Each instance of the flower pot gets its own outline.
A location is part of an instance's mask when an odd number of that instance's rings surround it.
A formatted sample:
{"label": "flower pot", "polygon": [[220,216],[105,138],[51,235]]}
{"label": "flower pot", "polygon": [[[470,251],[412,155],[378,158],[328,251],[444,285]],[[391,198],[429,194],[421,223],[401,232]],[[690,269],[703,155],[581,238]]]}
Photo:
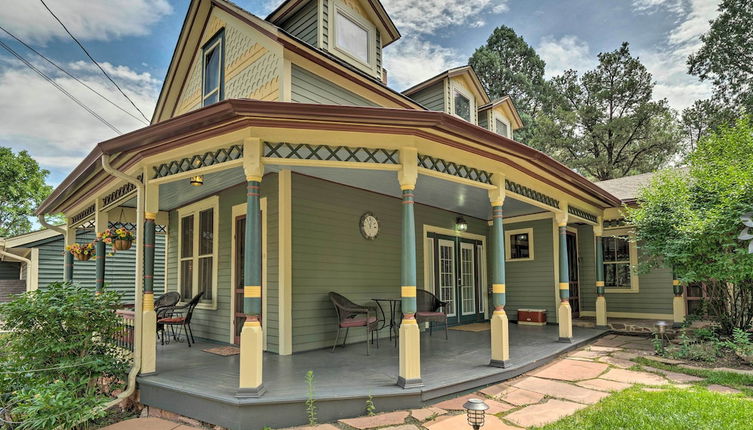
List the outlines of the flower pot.
{"label": "flower pot", "polygon": [[80,261],[89,261],[92,256],[91,254],[75,253],[73,254],[76,259]]}
{"label": "flower pot", "polygon": [[115,249],[121,251],[127,250],[131,248],[132,244],[132,240],[119,239],[115,239],[113,243],[114,250]]}

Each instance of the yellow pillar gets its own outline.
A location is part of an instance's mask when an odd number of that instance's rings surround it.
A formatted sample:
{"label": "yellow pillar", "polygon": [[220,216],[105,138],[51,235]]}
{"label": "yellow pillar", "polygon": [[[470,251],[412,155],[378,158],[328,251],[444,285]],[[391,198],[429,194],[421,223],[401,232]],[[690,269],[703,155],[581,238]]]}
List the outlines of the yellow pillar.
{"label": "yellow pillar", "polygon": [[681,326],[685,322],[686,314],[685,301],[683,297],[683,287],[678,279],[673,279],[673,291],[674,295],[673,300],[673,327],[677,328]]}
{"label": "yellow pillar", "polygon": [[573,333],[572,326],[572,310],[569,301],[569,270],[567,248],[566,231],[568,219],[567,212],[556,213],[556,220],[559,232],[559,295],[560,301],[557,312],[558,316],[559,334],[559,341],[568,343],[572,342]]}
{"label": "yellow pillar", "polygon": [[496,188],[489,190],[489,197],[492,208],[491,246],[492,294],[494,309],[491,319],[491,357],[490,366],[505,367],[509,364],[510,355],[509,344],[509,325],[508,318],[504,309],[506,302],[505,273],[505,251],[503,221],[503,205],[505,197],[505,178],[502,173],[497,172],[492,175],[492,181]]}
{"label": "yellow pillar", "polygon": [[[154,298],[152,278],[154,261],[153,255],[154,243],[154,234],[153,230],[159,208],[159,184],[146,184],[145,191],[144,222],[138,226],[137,234],[143,236],[143,241],[144,255],[151,251],[152,258],[145,258],[144,266],[151,265],[151,271],[145,269],[144,274],[143,310],[142,315],[142,374],[156,373],[157,338],[156,333],[156,313],[154,307]],[[152,229],[151,235],[146,233],[147,227]],[[151,247],[150,251],[145,248]]]}
{"label": "yellow pillar", "polygon": [[602,328],[607,327],[607,311],[605,295],[604,270],[603,263],[603,243],[602,239],[603,231],[602,217],[597,217],[597,225],[593,226],[593,228],[595,239],[595,251],[596,295],[597,295],[595,304],[596,314],[596,326]]}

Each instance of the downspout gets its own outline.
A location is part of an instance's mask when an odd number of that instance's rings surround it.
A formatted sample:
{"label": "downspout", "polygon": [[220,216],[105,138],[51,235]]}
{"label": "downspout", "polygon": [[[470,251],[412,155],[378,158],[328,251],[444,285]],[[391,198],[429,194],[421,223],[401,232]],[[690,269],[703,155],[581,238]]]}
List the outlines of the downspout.
{"label": "downspout", "polygon": [[135,392],[136,386],[136,378],[140,371],[141,367],[142,322],[143,310],[143,298],[142,294],[143,286],[144,228],[144,214],[145,204],[144,185],[135,177],[130,176],[112,167],[109,162],[109,156],[102,154],[101,159],[103,170],[113,176],[132,184],[136,187],[137,195],[136,249],[135,288],[134,294],[135,300],[134,313],[134,352],[133,350],[134,361],[131,369],[128,375],[127,388],[113,400],[106,404],[104,408],[109,408],[117,405],[123,400],[129,397]]}
{"label": "downspout", "polygon": [[46,228],[60,233],[65,237],[67,234],[67,230],[59,226],[54,225],[50,224],[46,221],[45,216],[44,214],[40,214],[39,216],[38,214],[38,219],[41,225]]}
{"label": "downspout", "polygon": [[8,252],[4,249],[6,249],[5,243],[5,239],[0,238],[0,256],[7,257],[16,261],[26,263],[29,268],[31,264],[31,260]]}

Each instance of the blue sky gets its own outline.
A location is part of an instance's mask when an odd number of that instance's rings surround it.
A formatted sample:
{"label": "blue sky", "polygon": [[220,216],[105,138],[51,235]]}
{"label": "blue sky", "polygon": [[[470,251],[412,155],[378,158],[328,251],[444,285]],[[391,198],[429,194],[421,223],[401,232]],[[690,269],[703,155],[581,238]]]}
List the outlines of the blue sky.
{"label": "blue sky", "polygon": [[[466,63],[473,50],[482,44],[497,25],[509,25],[538,51],[547,64],[547,76],[554,76],[569,68],[583,72],[595,66],[597,53],[616,49],[623,41],[630,42],[632,52],[640,57],[656,80],[655,98],[667,98],[673,107],[680,110],[696,100],[710,96],[710,86],[686,75],[686,56],[698,48],[700,35],[708,30],[708,21],[717,15],[715,0],[381,0],[403,35],[402,39],[385,49],[385,66],[389,69],[390,85],[400,91],[447,68]],[[150,117],[188,6],[188,0],[45,0],[49,5],[146,114]],[[49,182],[56,185],[69,173],[97,142],[114,137],[116,133],[99,122],[6,52],[0,50],[0,145],[27,150],[50,172]],[[7,0],[0,15],[0,25],[33,46],[133,114],[139,115],[113,86],[107,82],[36,0]],[[16,50],[123,132],[143,127],[143,123],[125,114],[63,75],[0,32],[0,39]],[[235,0],[239,5],[263,18],[282,0]]]}

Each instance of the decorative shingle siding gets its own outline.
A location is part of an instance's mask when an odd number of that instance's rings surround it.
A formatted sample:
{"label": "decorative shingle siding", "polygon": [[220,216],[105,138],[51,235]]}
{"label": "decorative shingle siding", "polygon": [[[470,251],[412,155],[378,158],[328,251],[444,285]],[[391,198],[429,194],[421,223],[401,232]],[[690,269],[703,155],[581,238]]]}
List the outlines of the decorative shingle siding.
{"label": "decorative shingle siding", "polygon": [[376,106],[378,105],[337,85],[322,78],[295,65],[292,65],[292,101],[302,103],[362,106]]}
{"label": "decorative shingle siding", "polygon": [[289,33],[314,46],[317,46],[318,24],[318,4],[317,0],[311,0],[299,10],[279,26]]}
{"label": "decorative shingle siding", "polygon": [[428,109],[434,111],[446,111],[446,108],[444,94],[444,85],[442,81],[431,86],[421,90],[412,95],[411,98],[424,106]]}

